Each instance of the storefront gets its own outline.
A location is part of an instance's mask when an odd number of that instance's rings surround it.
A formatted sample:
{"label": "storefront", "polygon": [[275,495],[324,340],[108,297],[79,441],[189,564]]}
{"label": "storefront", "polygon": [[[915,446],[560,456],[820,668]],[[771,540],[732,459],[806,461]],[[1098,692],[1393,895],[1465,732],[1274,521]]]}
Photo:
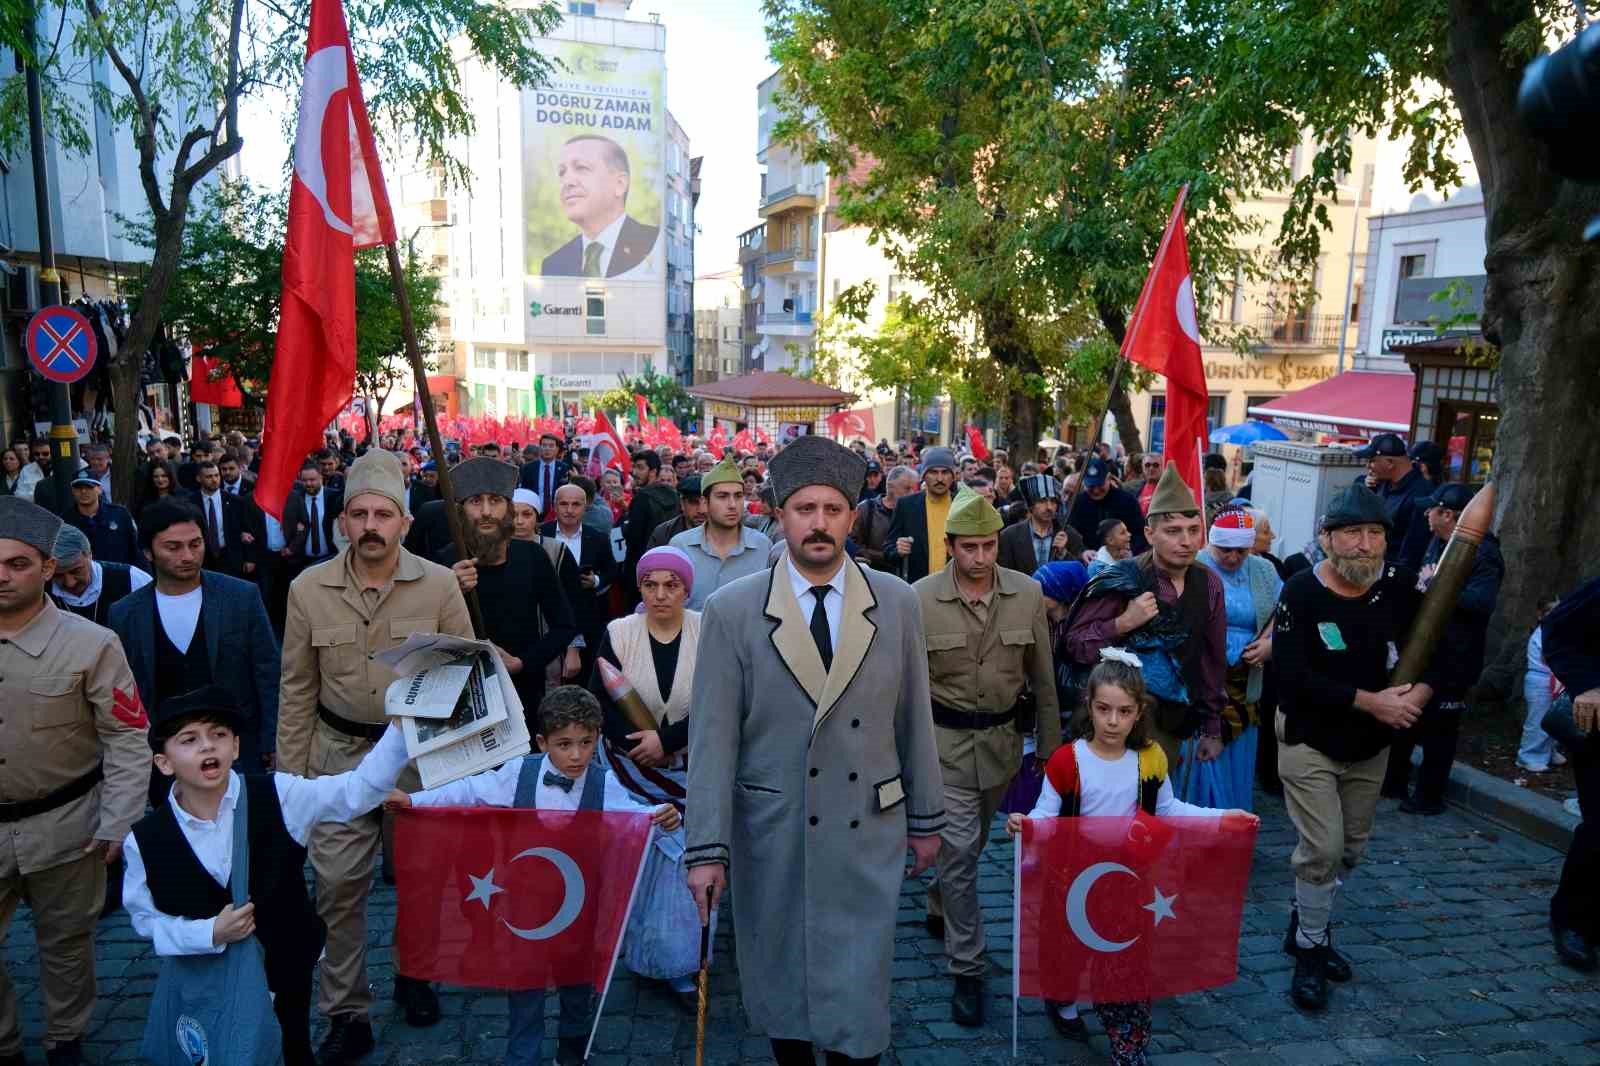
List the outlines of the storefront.
{"label": "storefront", "polygon": [[1331,377],[1317,385],[1247,408],[1247,416],[1270,422],[1285,430],[1312,440],[1339,439],[1368,439],[1380,433],[1409,433],[1414,382],[1409,375],[1371,371],[1349,371]]}
{"label": "storefront", "polygon": [[[1247,355],[1215,350],[1204,352],[1204,366],[1209,397],[1208,430],[1254,417],[1248,412],[1285,396],[1310,389],[1336,376],[1337,356],[1334,352],[1296,352],[1279,350]],[[1163,391],[1152,390],[1148,393],[1134,393],[1130,398],[1135,419],[1139,421],[1147,451],[1163,451],[1166,398]],[[1078,426],[1067,427],[1062,439],[1072,444],[1079,439]],[[1114,421],[1108,419],[1108,427],[1114,427]]]}
{"label": "storefront", "polygon": [[1433,440],[1445,449],[1444,479],[1448,481],[1480,484],[1489,478],[1496,446],[1499,416],[1498,352],[1487,345],[1480,333],[1466,337],[1440,337],[1396,347],[1415,375],[1416,382],[1409,428],[1409,440]]}
{"label": "storefront", "polygon": [[778,372],[759,372],[688,388],[688,393],[702,404],[701,429],[708,433],[719,427],[729,436],[746,429],[763,431],[774,444],[792,440],[798,436],[826,432],[826,420],[829,415],[855,401],[856,395]]}

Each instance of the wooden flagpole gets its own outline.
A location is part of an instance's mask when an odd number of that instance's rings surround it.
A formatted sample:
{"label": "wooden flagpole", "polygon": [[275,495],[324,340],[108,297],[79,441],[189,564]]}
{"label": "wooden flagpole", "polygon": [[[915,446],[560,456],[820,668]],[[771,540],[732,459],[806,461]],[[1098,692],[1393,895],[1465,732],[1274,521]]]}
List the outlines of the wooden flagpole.
{"label": "wooden flagpole", "polygon": [[[437,468],[438,484],[452,541],[459,559],[469,559],[458,508],[455,504],[436,413],[428,389],[426,367],[420,349],[396,243],[390,242],[384,245],[394,294],[400,314],[402,331],[407,354],[414,376],[415,395],[420,401],[432,454]],[[480,639],[487,635],[476,589],[464,593],[474,632]]]}

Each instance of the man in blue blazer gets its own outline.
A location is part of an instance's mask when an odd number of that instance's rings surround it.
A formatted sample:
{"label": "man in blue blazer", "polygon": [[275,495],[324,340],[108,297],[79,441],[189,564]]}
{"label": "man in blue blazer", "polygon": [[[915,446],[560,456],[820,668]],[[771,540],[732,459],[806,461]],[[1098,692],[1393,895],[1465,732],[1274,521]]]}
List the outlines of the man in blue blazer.
{"label": "man in blue blazer", "polygon": [[139,536],[156,581],[125,596],[110,609],[110,626],[119,637],[141,693],[151,707],[212,682],[229,691],[246,725],[240,733],[240,771],[258,772],[272,768],[276,742],[281,653],[256,584],[201,569],[205,554],[203,519],[197,507],[188,500],[168,498],[147,507]]}

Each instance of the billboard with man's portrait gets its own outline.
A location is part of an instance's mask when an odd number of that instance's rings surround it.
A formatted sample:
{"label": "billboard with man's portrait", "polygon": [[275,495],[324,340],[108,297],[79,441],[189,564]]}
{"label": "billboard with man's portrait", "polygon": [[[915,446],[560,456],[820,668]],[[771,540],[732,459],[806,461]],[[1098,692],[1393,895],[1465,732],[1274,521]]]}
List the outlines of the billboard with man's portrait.
{"label": "billboard with man's portrait", "polygon": [[[657,51],[573,42],[551,42],[550,50],[561,65],[549,84],[523,93],[524,202],[526,214],[526,272],[529,278],[626,281],[659,279],[663,273],[664,243],[662,239],[666,130],[663,53]],[[542,286],[545,296],[559,299],[561,286]]]}

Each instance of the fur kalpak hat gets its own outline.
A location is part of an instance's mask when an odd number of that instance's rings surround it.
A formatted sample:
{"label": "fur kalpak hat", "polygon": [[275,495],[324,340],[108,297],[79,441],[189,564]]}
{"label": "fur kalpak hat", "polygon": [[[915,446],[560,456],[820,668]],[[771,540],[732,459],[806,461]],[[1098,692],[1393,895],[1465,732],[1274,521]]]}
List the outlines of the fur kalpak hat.
{"label": "fur kalpak hat", "polygon": [[463,462],[450,471],[453,500],[458,503],[482,494],[494,494],[511,500],[519,479],[517,468],[509,463],[487,457],[478,457]]}
{"label": "fur kalpak hat", "polygon": [[858,502],[866,474],[866,462],[852,450],[823,436],[807,435],[800,437],[772,458],[768,465],[769,483],[773,491],[776,505],[782,507],[792,494],[802,488],[814,485],[821,485],[837,489],[852,507]]}
{"label": "fur kalpak hat", "polygon": [[16,540],[35,548],[46,558],[52,557],[58,533],[63,523],[61,519],[50,511],[18,496],[2,496],[0,500],[0,539]]}
{"label": "fur kalpak hat", "polygon": [[1029,507],[1042,500],[1059,498],[1059,483],[1053,476],[1046,474],[1038,474],[1023,478],[1019,484],[1020,490]]}

